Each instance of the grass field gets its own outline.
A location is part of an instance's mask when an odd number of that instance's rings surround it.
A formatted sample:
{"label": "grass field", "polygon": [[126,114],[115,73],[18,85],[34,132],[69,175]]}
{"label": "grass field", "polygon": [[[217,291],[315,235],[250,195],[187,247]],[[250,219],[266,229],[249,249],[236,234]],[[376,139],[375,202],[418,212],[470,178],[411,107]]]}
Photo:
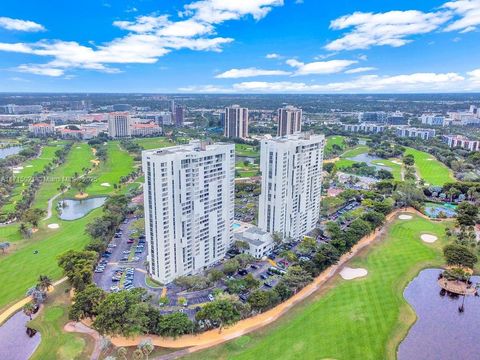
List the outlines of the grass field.
{"label": "grass field", "polygon": [[[241,337],[221,346],[189,356],[188,359],[239,359],[243,360],[270,359],[292,360],[297,359],[328,359],[361,360],[394,359],[397,345],[405,335],[415,319],[414,313],[403,298],[403,291],[408,282],[425,266],[438,265],[442,263],[440,248],[444,243],[444,224],[431,222],[416,216],[411,220],[399,220],[390,225],[385,239],[354,259],[348,266],[366,268],[369,273],[365,278],[349,281],[343,280],[338,276],[312,299],[293,309],[280,320],[270,327]],[[423,231],[437,235],[441,239],[434,244],[421,243],[420,236]]]}
{"label": "grass field", "polygon": [[429,154],[412,148],[406,148],[405,155],[410,154],[414,156],[415,160],[415,166],[417,170],[419,176],[424,179],[427,184],[442,186],[444,183],[455,181],[452,170]]}
{"label": "grass field", "polygon": [[326,138],[326,143],[324,151],[325,151],[325,155],[327,155],[331,153],[333,146],[333,145],[337,145],[344,149],[345,147],[346,146],[344,140],[346,139],[342,136],[337,135],[335,136],[330,136]]}
{"label": "grass field", "polygon": [[260,156],[259,152],[259,148],[256,147],[251,145],[243,144],[235,144],[235,148],[236,156],[247,157],[258,157]]}
{"label": "grass field", "polygon": [[141,146],[145,150],[166,147],[175,145],[172,141],[167,138],[163,137],[152,137],[154,138],[149,138],[135,139],[134,142]]}
{"label": "grass field", "polygon": [[339,160],[335,163],[337,168],[339,169],[350,166],[356,162],[347,158],[349,158],[366,153],[368,153],[369,149],[369,147],[364,145],[360,145],[348,150],[341,155]]}
{"label": "grass field", "polygon": [[246,166],[244,162],[236,162],[235,170],[238,172],[240,178],[251,177],[256,176],[259,170],[259,165],[255,164],[248,163]]}
{"label": "grass field", "polygon": [[16,203],[21,197],[21,193],[28,187],[30,178],[36,173],[43,171],[46,166],[54,159],[56,151],[66,144],[63,141],[43,147],[39,156],[24,163],[19,165],[23,167],[18,174],[14,174],[18,181],[12,193],[8,203],[2,208],[2,213],[9,213],[13,211]]}
{"label": "grass field", "polygon": [[51,180],[43,183],[37,192],[33,206],[39,208],[46,209],[48,204],[48,200],[59,192],[58,188],[62,182],[67,186],[71,184],[69,179],[73,177],[75,173],[82,174],[84,168],[88,168],[92,167],[92,163],[89,161],[94,158],[91,147],[86,143],[76,143],[72,148],[66,159],[65,163],[55,169],[50,176]]}
{"label": "grass field", "polygon": [[[3,289],[9,290],[0,292],[0,309],[10,303],[23,297],[27,289],[35,284],[37,279],[40,274],[49,276],[53,279],[59,279],[62,274],[61,269],[57,265],[57,256],[71,249],[80,250],[88,243],[89,238],[85,233],[85,226],[95,218],[101,214],[102,209],[96,209],[84,217],[75,221],[61,221],[54,215],[47,223],[60,223],[60,228],[56,230],[47,229],[45,222],[41,224],[39,231],[34,234],[30,239],[23,239],[15,243],[15,249],[10,250],[10,254],[4,255],[0,255],[0,283]],[[18,231],[18,225],[10,225],[8,232]],[[37,250],[37,255],[33,252]]]}
{"label": "grass field", "polygon": [[73,333],[68,333],[63,330],[63,326],[68,320],[68,309],[70,305],[70,300],[68,292],[66,294],[67,284],[65,283],[56,287],[49,295],[45,304],[45,308],[41,311],[38,317],[29,322],[29,326],[41,332],[42,339],[39,346],[30,359],[32,360],[53,359],[63,360],[76,359],[86,359],[93,349],[93,342],[88,335]]}
{"label": "grass field", "polygon": [[[395,180],[401,180],[401,170],[402,166],[399,164],[391,161],[396,159],[387,160],[388,159],[382,159],[380,160],[373,160],[372,163],[375,164],[384,166],[389,168]],[[401,161],[397,158],[396,161]]]}
{"label": "grass field", "polygon": [[[134,170],[134,161],[131,155],[120,147],[119,142],[112,141],[107,144],[107,160],[99,165],[91,174],[92,177],[96,178],[94,182],[84,191],[91,196],[104,195],[110,194],[113,190],[114,183],[115,184],[119,185],[120,178],[129,174]],[[109,186],[101,186],[105,183],[111,184]]]}

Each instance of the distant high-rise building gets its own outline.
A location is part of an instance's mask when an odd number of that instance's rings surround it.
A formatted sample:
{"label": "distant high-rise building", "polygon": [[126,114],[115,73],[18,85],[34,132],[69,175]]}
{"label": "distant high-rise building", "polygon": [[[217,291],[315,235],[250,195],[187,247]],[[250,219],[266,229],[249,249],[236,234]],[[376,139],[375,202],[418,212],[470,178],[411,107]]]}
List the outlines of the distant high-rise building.
{"label": "distant high-rise building", "polygon": [[288,106],[278,109],[278,119],[277,136],[284,136],[293,134],[301,132],[302,120],[302,110],[292,106]]}
{"label": "distant high-rise building", "polygon": [[224,127],[224,136],[230,138],[248,138],[248,116],[249,116],[247,108],[243,108],[238,105],[234,105],[226,108],[225,107]]}
{"label": "distant high-rise building", "polygon": [[184,145],[146,151],[142,153],[143,170],[145,174],[144,204],[145,214],[145,226],[148,249],[149,271],[153,278],[163,283],[169,283],[177,277],[197,273],[223,258],[233,241],[235,157],[234,144],[215,144],[209,145],[197,141]]}
{"label": "distant high-rise building", "polygon": [[108,119],[108,133],[110,137],[114,138],[131,137],[131,120],[130,116],[128,112],[115,112],[109,114]]}
{"label": "distant high-rise building", "polygon": [[174,115],[175,121],[175,126],[180,127],[184,125],[184,108],[181,106],[177,105],[175,108],[175,117]]}
{"label": "distant high-rise building", "polygon": [[319,218],[321,193],[323,154],[325,139],[324,135],[296,134],[261,141],[260,166],[262,177],[262,187],[259,204],[259,218],[258,223],[260,228],[272,234],[278,233],[284,237],[297,240],[310,231],[314,229]]}
{"label": "distant high-rise building", "polygon": [[387,113],[385,112],[380,111],[378,112],[361,112],[358,114],[358,118],[359,122],[368,122],[381,123],[385,123],[387,119]]}

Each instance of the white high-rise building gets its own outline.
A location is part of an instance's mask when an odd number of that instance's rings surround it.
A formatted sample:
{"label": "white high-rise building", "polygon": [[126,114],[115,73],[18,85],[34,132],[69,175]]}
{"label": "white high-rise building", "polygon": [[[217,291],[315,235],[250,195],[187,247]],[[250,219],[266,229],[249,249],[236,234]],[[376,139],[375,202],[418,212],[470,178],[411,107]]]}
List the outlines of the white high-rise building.
{"label": "white high-rise building", "polygon": [[131,137],[131,120],[130,116],[128,112],[114,112],[109,114],[108,119],[108,133],[110,137],[114,138]]}
{"label": "white high-rise building", "polygon": [[301,132],[302,118],[302,110],[292,106],[288,106],[278,109],[278,119],[277,136],[284,136],[293,134]]}
{"label": "white high-rise building", "polygon": [[225,119],[224,128],[224,136],[230,138],[248,138],[248,108],[243,108],[238,105],[233,105],[233,106],[225,108],[225,114],[224,121]]}
{"label": "white high-rise building", "polygon": [[198,273],[223,258],[233,241],[234,201],[235,155],[234,144],[214,144],[210,145],[196,141],[186,145],[146,151],[142,153],[143,170],[145,174],[144,203],[146,236],[148,247],[149,272],[153,278],[163,283],[169,283],[178,276]]}
{"label": "white high-rise building", "polygon": [[261,141],[261,156],[262,190],[259,203],[259,219],[258,223],[260,228],[272,234],[277,233],[281,234],[284,238],[299,239],[305,234],[314,229],[319,218],[320,212],[323,154],[325,139],[324,135],[295,134]]}

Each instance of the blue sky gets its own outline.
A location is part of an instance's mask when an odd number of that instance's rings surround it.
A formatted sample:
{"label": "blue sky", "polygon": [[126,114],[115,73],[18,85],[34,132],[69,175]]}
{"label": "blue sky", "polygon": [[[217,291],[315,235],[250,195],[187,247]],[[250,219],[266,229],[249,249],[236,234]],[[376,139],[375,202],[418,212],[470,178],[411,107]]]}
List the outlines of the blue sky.
{"label": "blue sky", "polygon": [[100,0],[67,1],[3,0],[0,12],[0,91],[85,92],[183,92],[296,93],[431,92],[480,91],[480,0],[433,1],[357,0],[322,1],[318,0],[170,0]]}

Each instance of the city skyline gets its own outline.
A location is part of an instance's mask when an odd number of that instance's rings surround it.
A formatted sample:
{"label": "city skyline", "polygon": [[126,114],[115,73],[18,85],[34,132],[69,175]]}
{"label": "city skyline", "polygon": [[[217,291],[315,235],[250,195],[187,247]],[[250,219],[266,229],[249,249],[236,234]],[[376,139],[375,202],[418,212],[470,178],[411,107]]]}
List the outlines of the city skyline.
{"label": "city skyline", "polygon": [[101,1],[83,4],[74,11],[58,0],[43,4],[30,1],[19,3],[8,0],[3,4],[0,22],[0,91],[63,92],[126,92],[187,93],[386,93],[413,92],[480,92],[480,65],[473,55],[480,39],[477,27],[480,23],[480,0],[428,1],[417,3],[369,1],[353,5],[346,0],[331,4],[310,0],[246,0],[242,2],[206,0],[162,4],[152,1]]}

